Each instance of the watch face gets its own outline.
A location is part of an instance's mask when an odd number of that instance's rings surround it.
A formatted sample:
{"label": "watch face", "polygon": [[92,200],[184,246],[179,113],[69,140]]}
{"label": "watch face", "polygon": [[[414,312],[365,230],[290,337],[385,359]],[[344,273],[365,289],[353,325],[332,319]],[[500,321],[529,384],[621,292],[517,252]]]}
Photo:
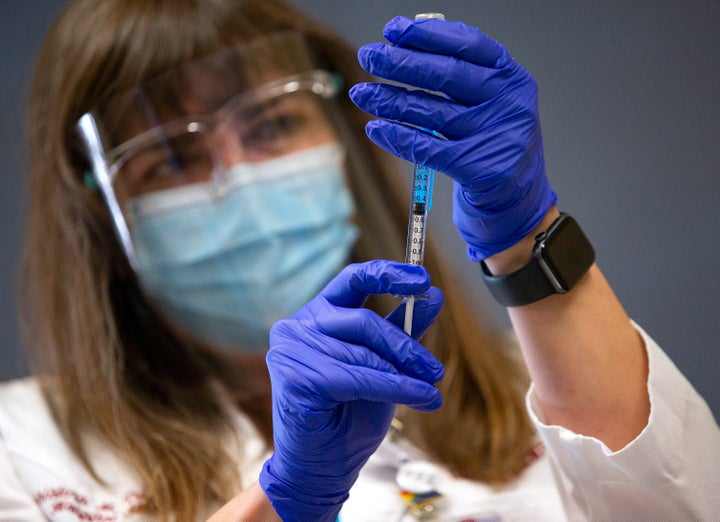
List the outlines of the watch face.
{"label": "watch face", "polygon": [[563,215],[547,233],[545,239],[540,246],[538,257],[541,261],[541,267],[546,273],[558,292],[563,292],[572,288],[588,270],[594,261],[595,254],[591,244],[577,223],[571,216]]}

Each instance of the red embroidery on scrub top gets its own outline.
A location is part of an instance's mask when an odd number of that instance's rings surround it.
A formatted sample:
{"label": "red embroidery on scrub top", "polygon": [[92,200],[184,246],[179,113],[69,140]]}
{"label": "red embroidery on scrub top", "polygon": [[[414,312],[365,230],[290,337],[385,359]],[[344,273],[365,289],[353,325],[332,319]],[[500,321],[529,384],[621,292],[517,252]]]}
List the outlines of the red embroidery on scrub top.
{"label": "red embroidery on scrub top", "polygon": [[117,522],[123,516],[133,512],[145,502],[142,494],[130,492],[125,495],[120,507],[111,502],[106,502],[96,505],[92,505],[87,497],[75,491],[63,487],[45,490],[38,493],[34,496],[35,501],[51,520],[61,513],[74,515],[77,520],[91,522]]}

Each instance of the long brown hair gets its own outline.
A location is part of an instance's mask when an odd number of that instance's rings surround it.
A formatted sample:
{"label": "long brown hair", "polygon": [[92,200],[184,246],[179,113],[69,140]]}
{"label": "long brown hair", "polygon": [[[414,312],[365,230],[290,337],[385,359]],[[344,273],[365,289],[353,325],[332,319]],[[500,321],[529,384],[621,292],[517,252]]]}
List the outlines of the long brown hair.
{"label": "long brown hair", "polygon": [[[233,428],[224,405],[227,398],[235,401],[269,442],[271,434],[266,372],[251,363],[230,369],[218,354],[198,346],[172,329],[146,300],[115,236],[109,214],[99,195],[82,184],[87,165],[74,130],[75,122],[85,112],[176,63],[272,31],[293,28],[301,30],[325,67],[340,74],[348,87],[367,78],[357,65],[355,50],[341,38],[279,0],[78,0],[70,2],[49,32],[37,61],[28,116],[31,205],[24,258],[24,329],[32,363],[60,429],[73,450],[93,474],[84,442],[87,433],[103,438],[137,472],[146,489],[149,507],[165,519],[193,520],[209,503],[226,500],[236,492],[239,482],[235,458],[224,448]],[[401,410],[408,437],[459,475],[492,483],[504,482],[522,470],[533,435],[521,397],[528,381],[521,367],[479,323],[432,242],[424,258],[435,284],[445,290],[446,306],[424,343],[446,364],[446,377],[440,385],[446,403],[432,415]],[[367,119],[342,93],[338,101],[350,133],[350,182],[356,198],[361,236],[353,255],[359,260],[378,258],[402,259],[407,220],[407,189],[392,169],[398,164],[367,141],[362,128]],[[396,303],[390,299],[377,299],[373,305],[382,314]]]}

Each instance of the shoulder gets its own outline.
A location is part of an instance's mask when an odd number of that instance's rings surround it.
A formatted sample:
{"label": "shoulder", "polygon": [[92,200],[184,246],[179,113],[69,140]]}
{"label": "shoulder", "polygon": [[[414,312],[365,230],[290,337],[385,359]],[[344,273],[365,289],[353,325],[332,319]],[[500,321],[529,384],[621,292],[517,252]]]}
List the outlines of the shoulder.
{"label": "shoulder", "polygon": [[49,409],[46,404],[38,381],[32,377],[4,383],[0,385],[0,440],[16,469],[31,469],[39,476],[49,472],[58,461],[62,461],[70,453],[56,426]]}
{"label": "shoulder", "polygon": [[17,380],[0,383],[0,518],[7,517],[17,520],[45,520],[36,499],[37,489],[35,483],[44,481],[32,479],[42,477],[47,470],[40,464],[52,456],[54,446],[52,442],[54,428],[36,380],[31,377]]}
{"label": "shoulder", "polygon": [[39,429],[45,426],[50,420],[50,415],[41,392],[40,387],[36,379],[30,377],[6,382],[0,384],[0,436],[7,440],[8,436],[12,435],[14,425],[24,430],[31,429]]}
{"label": "shoulder", "polygon": [[0,383],[0,406],[8,399],[13,397],[16,398],[21,397],[27,394],[39,394],[39,387],[37,379],[33,377],[26,377],[3,382]]}

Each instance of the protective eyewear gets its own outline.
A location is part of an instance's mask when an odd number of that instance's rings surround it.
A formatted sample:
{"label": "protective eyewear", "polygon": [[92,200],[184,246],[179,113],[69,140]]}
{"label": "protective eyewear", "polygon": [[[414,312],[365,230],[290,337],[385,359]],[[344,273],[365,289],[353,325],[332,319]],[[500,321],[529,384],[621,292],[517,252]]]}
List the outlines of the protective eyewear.
{"label": "protective eyewear", "polygon": [[231,164],[241,161],[252,163],[262,162],[310,147],[327,134],[327,129],[318,129],[326,117],[320,99],[331,98],[338,90],[331,75],[325,71],[315,70],[280,79],[232,98],[217,111],[207,116],[191,116],[159,125],[136,136],[108,152],[106,158],[110,180],[121,200],[181,185],[213,181],[219,189],[222,185],[222,172]]}
{"label": "protective eyewear", "polygon": [[[335,76],[321,69],[308,69],[280,76],[280,71],[307,66],[308,59],[289,58],[287,48],[298,54],[299,43],[278,42],[275,36],[274,48],[283,50],[284,64],[268,64],[269,48],[267,42],[260,47],[225,50],[216,55],[183,65],[81,117],[77,127],[85,145],[94,180],[105,198],[124,249],[132,265],[136,262],[132,238],[132,217],[127,213],[131,201],[156,192],[190,185],[205,186],[218,198],[226,186],[225,172],[236,163],[257,164],[337,139],[332,123],[337,117],[330,101],[338,92],[339,82]],[[262,65],[251,59],[264,56]]]}

